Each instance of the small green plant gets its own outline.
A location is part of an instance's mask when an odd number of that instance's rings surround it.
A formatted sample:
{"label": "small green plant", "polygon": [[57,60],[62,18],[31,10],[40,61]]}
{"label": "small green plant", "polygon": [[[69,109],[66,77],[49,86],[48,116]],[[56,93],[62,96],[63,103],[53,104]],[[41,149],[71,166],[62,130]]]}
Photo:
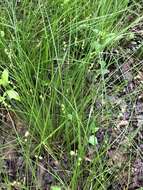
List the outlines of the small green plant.
{"label": "small green plant", "polygon": [[9,99],[9,100],[13,99],[19,101],[20,101],[20,97],[19,95],[10,84],[11,84],[9,80],[9,73],[7,69],[4,69],[1,75],[0,82],[0,86],[3,91],[4,88],[4,91],[2,95],[0,95],[0,103],[5,104],[3,105],[7,105],[6,100]]}
{"label": "small green plant", "polygon": [[90,125],[90,127],[91,135],[89,136],[88,143],[93,146],[97,145],[98,143],[98,141],[95,135],[95,134],[99,129],[97,126],[95,121],[92,121]]}
{"label": "small green plant", "polygon": [[93,145],[93,146],[98,144],[98,143],[97,139],[95,135],[91,135],[89,138],[89,144]]}

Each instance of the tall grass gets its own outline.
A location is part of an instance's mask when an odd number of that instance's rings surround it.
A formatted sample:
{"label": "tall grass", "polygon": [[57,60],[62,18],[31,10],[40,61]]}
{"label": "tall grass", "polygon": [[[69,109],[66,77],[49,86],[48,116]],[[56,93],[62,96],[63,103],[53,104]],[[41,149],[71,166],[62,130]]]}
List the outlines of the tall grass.
{"label": "tall grass", "polygon": [[[77,189],[81,184],[81,189],[106,189],[109,184],[110,178],[108,174],[110,169],[106,165],[104,158],[108,145],[105,143],[100,151],[95,150],[94,158],[89,165],[85,165],[84,160],[87,150],[89,146],[88,141],[91,131],[90,127],[92,122],[98,128],[103,127],[97,122],[98,118],[104,116],[103,112],[99,114],[95,104],[98,97],[103,102],[106,97],[106,81],[104,77],[109,66],[112,62],[105,62],[104,57],[104,51],[117,46],[120,40],[129,36],[129,29],[138,23],[142,17],[127,22],[129,14],[135,15],[132,8],[136,5],[133,1],[130,6],[128,0],[99,0],[89,1],[82,0],[78,1],[74,0],[38,1],[34,1],[26,0],[18,2],[7,0],[1,3],[0,14],[0,31],[4,31],[4,36],[0,38],[1,68],[8,68],[14,81],[21,98],[21,103],[13,103],[14,108],[21,117],[26,122],[32,138],[28,140],[26,148],[22,144],[27,162],[30,166],[30,159],[31,155],[38,154],[45,150],[54,157],[58,158],[62,150],[66,153],[68,157],[70,176],[70,182],[60,180],[60,175],[58,178],[62,186],[65,185],[65,188]],[[70,155],[71,150],[79,152],[74,160]],[[34,140],[34,147],[31,152],[31,146]],[[56,146],[57,142],[60,146],[60,150]],[[90,72],[91,68],[94,68],[94,72]],[[88,177],[85,177],[86,173],[88,173]]]}

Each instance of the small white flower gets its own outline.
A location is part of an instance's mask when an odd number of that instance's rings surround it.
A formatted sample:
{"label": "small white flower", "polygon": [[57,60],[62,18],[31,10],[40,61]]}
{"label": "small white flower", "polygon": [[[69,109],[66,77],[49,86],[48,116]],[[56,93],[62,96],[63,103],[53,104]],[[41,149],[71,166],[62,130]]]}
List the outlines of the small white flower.
{"label": "small white flower", "polygon": [[4,50],[7,55],[10,60],[12,56],[12,49],[8,50],[6,47],[5,50]]}
{"label": "small white flower", "polygon": [[36,160],[38,157],[36,154],[35,156]]}
{"label": "small white flower", "polygon": [[41,156],[39,156],[39,160],[42,160],[44,158]]}
{"label": "small white flower", "polygon": [[61,104],[61,108],[64,113],[65,111],[65,105],[63,104]]}
{"label": "small white flower", "polygon": [[26,131],[24,136],[27,138],[30,134],[29,131]]}
{"label": "small white flower", "polygon": [[71,156],[76,156],[78,154],[76,152],[71,150],[70,153]]}
{"label": "small white flower", "polygon": [[82,158],[80,156],[78,159],[78,166],[82,165],[81,164]]}
{"label": "small white flower", "polygon": [[41,93],[40,98],[43,102],[44,100],[44,98],[42,94]]}
{"label": "small white flower", "polygon": [[81,162],[82,160],[81,156],[80,158],[79,156],[78,161]]}

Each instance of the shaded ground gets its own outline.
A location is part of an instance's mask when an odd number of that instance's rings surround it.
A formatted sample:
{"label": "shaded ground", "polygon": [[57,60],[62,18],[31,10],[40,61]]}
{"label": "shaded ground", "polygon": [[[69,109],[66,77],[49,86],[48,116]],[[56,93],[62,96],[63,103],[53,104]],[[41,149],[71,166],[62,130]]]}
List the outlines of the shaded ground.
{"label": "shaded ground", "polygon": [[[108,79],[111,75],[111,82],[109,83],[109,87],[108,100],[111,106],[110,109],[114,109],[112,117],[113,122],[112,124],[114,127],[106,129],[102,129],[97,132],[97,136],[102,143],[105,139],[106,134],[109,139],[110,145],[111,145],[107,152],[108,162],[110,167],[114,166],[118,172],[117,178],[109,187],[109,189],[127,189],[131,190],[138,189],[143,187],[143,160],[142,156],[143,146],[143,95],[142,91],[143,77],[142,57],[138,56],[141,52],[143,38],[142,33],[138,33],[141,31],[141,26],[138,26],[132,30],[138,32],[137,36],[135,36],[134,40],[124,44],[123,49],[126,54],[125,59],[123,58],[120,65],[115,68],[111,65],[110,72]],[[117,85],[125,82],[126,82],[123,88],[117,90],[115,97],[114,94],[114,86],[119,86]]]}
{"label": "shaded ground", "polygon": [[[34,155],[31,153],[30,164],[28,158],[28,163],[26,163],[26,155],[22,152],[22,148],[19,144],[21,143],[27,147],[27,142],[29,138],[31,138],[26,126],[20,119],[16,117],[16,115],[3,109],[2,110],[2,127],[4,130],[1,129],[1,137],[0,135],[1,148],[0,150],[2,163],[0,166],[0,187],[3,189],[13,189],[17,190],[26,189],[23,187],[27,187],[30,189],[41,189],[45,190],[49,189],[53,184],[57,185],[59,182],[59,178],[55,176],[60,176],[61,180],[66,178],[68,182],[69,171],[67,169],[67,158],[63,154],[58,160],[48,153],[43,151],[43,155]],[[35,177],[32,175],[33,169],[36,170]],[[31,147],[31,152],[34,147],[35,142],[33,140],[33,147]],[[16,136],[19,136],[20,141],[16,140]]]}

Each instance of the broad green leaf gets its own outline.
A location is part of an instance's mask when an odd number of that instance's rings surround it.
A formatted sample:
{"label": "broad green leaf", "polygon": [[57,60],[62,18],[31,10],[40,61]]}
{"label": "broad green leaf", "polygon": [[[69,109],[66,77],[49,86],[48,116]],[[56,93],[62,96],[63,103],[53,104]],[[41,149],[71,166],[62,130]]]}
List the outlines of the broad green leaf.
{"label": "broad green leaf", "polygon": [[7,90],[6,93],[9,98],[10,99],[14,99],[20,101],[20,97],[18,93],[14,90],[13,89],[11,90]]}
{"label": "broad green leaf", "polygon": [[0,81],[0,85],[4,86],[4,87],[8,85],[9,83],[8,79],[9,75],[9,73],[7,69],[5,69],[2,73]]}
{"label": "broad green leaf", "polygon": [[93,135],[92,134],[89,138],[88,143],[89,141],[89,144],[93,145],[93,146],[98,144],[97,138]]}
{"label": "broad green leaf", "polygon": [[73,118],[72,114],[68,114],[67,116],[69,120],[72,120]]}
{"label": "broad green leaf", "polygon": [[92,133],[96,133],[99,129],[96,125],[96,122],[94,120],[90,125],[90,129]]}
{"label": "broad green leaf", "polygon": [[4,102],[5,98],[6,97],[0,96],[0,103],[3,102]]}
{"label": "broad green leaf", "polygon": [[61,187],[57,186],[53,186],[52,185],[51,190],[61,190]]}

